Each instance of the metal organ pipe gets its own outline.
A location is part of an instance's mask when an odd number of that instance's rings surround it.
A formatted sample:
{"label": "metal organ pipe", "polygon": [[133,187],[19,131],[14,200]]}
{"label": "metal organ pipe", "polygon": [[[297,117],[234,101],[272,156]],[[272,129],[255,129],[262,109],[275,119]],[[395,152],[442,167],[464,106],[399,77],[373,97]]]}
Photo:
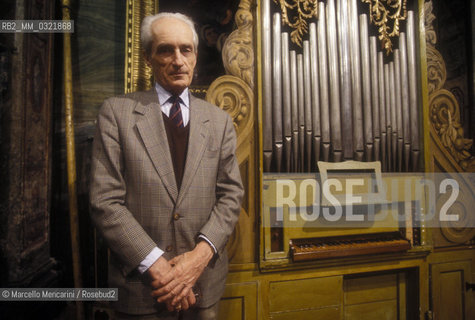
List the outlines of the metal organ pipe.
{"label": "metal organ pipe", "polygon": [[420,147],[418,130],[419,116],[417,95],[414,15],[412,11],[408,12],[406,32],[399,33],[398,46],[390,57],[385,58],[378,46],[378,37],[369,34],[369,18],[367,14],[358,14],[358,0],[329,0],[318,2],[319,16],[316,21],[308,21],[308,38],[302,40],[302,49],[291,50],[290,34],[282,29],[281,15],[277,12],[271,15],[270,0],[263,0],[262,5],[262,87],[264,172],[311,172],[316,170],[316,164],[319,160],[339,162],[348,159],[372,161],[381,161],[383,171],[406,171],[418,169]]}

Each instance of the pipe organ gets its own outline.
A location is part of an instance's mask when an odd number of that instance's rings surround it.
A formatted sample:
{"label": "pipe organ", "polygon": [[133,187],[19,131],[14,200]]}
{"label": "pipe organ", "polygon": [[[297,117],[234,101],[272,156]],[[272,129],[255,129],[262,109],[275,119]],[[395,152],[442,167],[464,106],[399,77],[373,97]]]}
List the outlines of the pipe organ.
{"label": "pipe organ", "polygon": [[401,29],[396,47],[389,56],[378,47],[379,42],[371,24],[371,18],[360,9],[365,5],[357,0],[331,0],[315,2],[316,18],[311,17],[303,23],[308,25],[299,47],[291,42],[296,36],[290,33],[283,22],[288,21],[287,11],[281,13],[271,0],[264,0],[261,7],[262,23],[262,108],[263,161],[264,172],[317,172],[317,161],[338,162],[346,160],[369,161],[381,161],[383,171],[419,171],[421,110],[417,90],[416,40],[414,15],[413,11],[407,11],[406,24]]}
{"label": "pipe organ", "polygon": [[[324,185],[326,172],[340,172],[342,178],[374,170],[380,185],[388,183],[392,178],[382,178],[381,172],[419,171],[420,144],[419,127],[422,110],[418,103],[415,24],[413,11],[405,12],[406,23],[402,27],[394,46],[386,39],[382,43],[373,24],[374,16],[366,14],[365,0],[340,0],[312,1],[306,9],[311,12],[291,19],[283,1],[264,0],[261,7],[262,27],[262,148],[263,166],[262,215],[263,251],[261,257],[261,267],[266,268],[312,260],[358,256],[379,253],[401,253],[421,245],[419,230],[413,222],[412,209],[425,205],[417,196],[405,203],[404,212],[386,206],[387,202],[400,203],[405,200],[390,197],[385,193],[376,204],[376,221],[370,219],[364,224],[326,224],[321,215],[313,223],[298,215],[303,212],[321,213],[326,210],[321,187],[316,187],[316,194],[307,191],[309,182]],[[280,183],[286,179],[296,185],[295,199],[288,204]],[[362,205],[359,212],[367,219],[371,210]],[[306,27],[299,30],[297,20],[305,18]],[[402,222],[391,218],[399,213],[405,216]],[[288,9],[297,8],[301,2],[295,1]],[[281,8],[273,4],[280,2]],[[415,177],[414,184],[420,183]],[[289,26],[297,30],[290,31]]]}

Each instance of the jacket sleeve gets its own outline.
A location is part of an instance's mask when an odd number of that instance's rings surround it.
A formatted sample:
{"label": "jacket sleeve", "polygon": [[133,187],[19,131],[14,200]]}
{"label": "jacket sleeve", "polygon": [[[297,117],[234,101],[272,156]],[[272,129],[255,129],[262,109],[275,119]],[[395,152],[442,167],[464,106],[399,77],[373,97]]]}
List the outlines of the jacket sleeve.
{"label": "jacket sleeve", "polygon": [[238,164],[235,153],[236,151],[236,133],[230,116],[226,114],[226,123],[220,150],[220,157],[216,187],[216,201],[208,221],[202,228],[200,232],[214,244],[217,249],[218,253],[223,251],[230,235],[231,235],[238,220],[240,211],[242,198],[244,193]]}
{"label": "jacket sleeve", "polygon": [[114,254],[122,264],[122,271],[125,276],[135,269],[156,246],[155,242],[151,239],[126,206],[125,199],[127,188],[124,178],[124,159],[117,120],[111,102],[114,98],[105,101],[99,112],[93,145],[91,167],[91,181],[90,192],[91,218],[94,225],[105,239]]}

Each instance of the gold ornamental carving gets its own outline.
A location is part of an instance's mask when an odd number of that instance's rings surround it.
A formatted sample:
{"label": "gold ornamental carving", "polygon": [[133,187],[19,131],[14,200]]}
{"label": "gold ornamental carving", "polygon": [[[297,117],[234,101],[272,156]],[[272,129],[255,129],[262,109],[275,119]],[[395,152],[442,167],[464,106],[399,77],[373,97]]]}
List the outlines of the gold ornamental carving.
{"label": "gold ornamental carving", "polygon": [[226,111],[231,115],[238,137],[238,145],[240,142],[240,138],[245,136],[252,128],[252,124],[251,117],[253,93],[249,86],[242,80],[236,77],[228,75],[225,75],[215,80],[209,88],[206,96],[206,100],[211,103]]}
{"label": "gold ornamental carving", "polygon": [[460,109],[458,101],[452,93],[444,88],[446,80],[446,68],[444,60],[441,54],[435,47],[438,39],[433,27],[433,22],[436,17],[432,12],[433,6],[431,1],[426,1],[424,5],[426,37],[429,99],[429,113],[431,125],[435,135],[432,135],[436,142],[444,147],[446,156],[454,162],[463,170],[469,170],[475,166],[475,158],[470,152],[473,140],[464,138],[464,131],[460,121]]}
{"label": "gold ornamental carving", "polygon": [[250,9],[251,4],[249,0],[242,0],[235,15],[235,21],[238,28],[230,34],[225,43],[222,54],[224,66],[227,74],[237,77],[243,80],[252,88],[254,87],[254,68],[253,33],[253,18]]}
{"label": "gold ornamental carving", "polygon": [[443,145],[461,166],[464,170],[468,165],[467,161],[473,161],[472,156],[469,151],[473,142],[471,139],[464,139],[464,131],[460,122],[460,116],[458,108],[458,103],[454,95],[449,91],[444,89],[440,89],[435,94],[430,96],[430,117],[432,124],[436,131]]}
{"label": "gold ornamental carving", "polygon": [[252,127],[253,118],[252,115],[253,109],[254,95],[252,90],[254,86],[254,66],[253,35],[253,19],[251,11],[251,0],[241,0],[238,11],[236,13],[235,18],[237,29],[232,32],[225,42],[222,55],[223,61],[227,75],[217,78],[210,86],[207,91],[206,100],[218,106],[229,113],[232,117],[238,136],[238,145],[243,141]]}
{"label": "gold ornamental carving", "polygon": [[[301,47],[302,47],[302,38],[308,31],[308,24],[307,20],[313,17],[318,18],[318,0],[274,0],[274,2],[280,6],[282,14],[282,23],[287,25],[294,30],[290,34],[291,41]],[[290,17],[293,16],[293,19]]]}
{"label": "gold ornamental carving", "polygon": [[429,95],[442,89],[445,83],[446,79],[446,69],[444,60],[440,53],[436,50],[434,46],[427,46],[426,54],[427,56],[427,65],[428,81],[428,85]]}
{"label": "gold ornamental carving", "polygon": [[255,165],[256,159],[254,122],[255,124],[254,90],[254,61],[253,28],[253,17],[251,9],[257,4],[252,0],[241,0],[235,18],[237,29],[232,32],[226,40],[223,48],[222,57],[226,75],[219,77],[211,83],[207,91],[206,100],[231,114],[237,135],[237,156],[246,193],[246,197],[243,201],[248,205],[243,205],[236,229],[229,239],[227,247],[231,264],[240,264],[254,261],[254,248],[255,202],[255,173],[257,169]]}
{"label": "gold ornamental carving", "polygon": [[378,37],[381,42],[381,47],[385,50],[388,56],[393,50],[392,38],[399,36],[400,28],[400,21],[405,20],[407,15],[406,4],[407,0],[362,0],[362,2],[369,5],[370,18],[370,22],[374,24],[378,29],[379,36]]}
{"label": "gold ornamental carving", "polygon": [[148,89],[151,85],[152,73],[151,69],[147,66],[143,54],[142,55],[143,49],[140,40],[140,32],[141,22],[145,16],[155,14],[158,10],[158,0],[127,0],[126,25],[126,31],[125,46],[126,50],[125,55],[125,73],[124,82],[125,93]]}
{"label": "gold ornamental carving", "polygon": [[426,49],[427,59],[428,83],[429,95],[431,95],[435,92],[441,89],[445,83],[446,79],[446,70],[445,63],[442,56],[438,50],[436,50],[435,46],[437,42],[437,35],[435,31],[433,26],[433,22],[436,18],[432,11],[432,2],[427,2],[424,4],[425,18],[426,41],[427,47]]}

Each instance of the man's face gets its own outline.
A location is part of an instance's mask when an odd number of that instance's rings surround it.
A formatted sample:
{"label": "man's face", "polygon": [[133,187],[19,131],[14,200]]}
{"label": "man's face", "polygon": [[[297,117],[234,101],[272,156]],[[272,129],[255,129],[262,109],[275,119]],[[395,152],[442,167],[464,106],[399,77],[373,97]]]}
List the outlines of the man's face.
{"label": "man's face", "polygon": [[193,34],[191,28],[185,23],[175,18],[163,18],[153,23],[152,28],[153,39],[151,54],[146,58],[148,65],[152,68],[155,79],[164,89],[175,95],[179,95],[184,89],[190,85],[193,77],[193,73],[196,63],[197,54],[193,44]]}

